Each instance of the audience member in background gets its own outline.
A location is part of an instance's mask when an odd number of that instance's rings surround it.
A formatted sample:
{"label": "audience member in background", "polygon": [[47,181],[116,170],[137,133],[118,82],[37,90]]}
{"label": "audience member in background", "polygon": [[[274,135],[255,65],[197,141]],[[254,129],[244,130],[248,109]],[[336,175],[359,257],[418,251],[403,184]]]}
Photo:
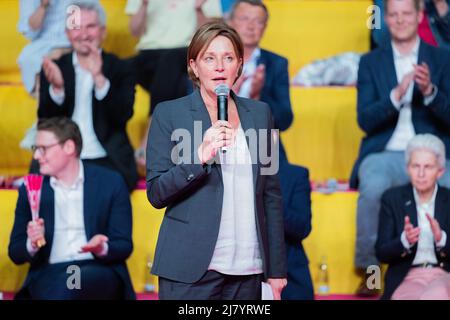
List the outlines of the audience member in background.
{"label": "audience member in background", "polygon": [[309,268],[309,263],[302,242],[311,232],[311,200],[310,196],[311,192],[308,170],[303,167],[290,164],[287,159],[284,149],[280,146],[280,164],[279,173],[283,202],[283,209],[285,233],[285,238],[287,258],[287,285],[281,295],[282,300],[310,300],[314,299],[314,291]]}
{"label": "audience member in background", "polygon": [[[74,0],[20,0],[20,14],[18,26],[18,30],[31,42],[24,47],[18,59],[18,63],[20,67],[22,75],[22,81],[26,90],[35,98],[39,101],[39,76],[44,56],[52,60],[56,60],[63,54],[71,51],[71,45],[67,37],[65,30],[67,14],[67,9]],[[36,123],[34,123],[21,142],[20,146],[25,149],[29,149],[35,140],[36,130]],[[90,2],[97,3],[99,0],[90,0]]]}
{"label": "audience member in background", "polygon": [[[30,268],[22,288],[16,295],[16,299],[49,299],[53,300],[80,299],[134,299],[135,295],[125,262],[132,252],[132,224],[131,205],[126,185],[122,177],[116,172],[81,161],[79,157],[82,149],[82,140],[78,125],[68,118],[50,118],[39,121],[36,143],[34,147],[34,157],[40,164],[40,172],[44,177],[42,188],[39,214],[40,218],[36,221],[31,221],[32,216],[25,186],[20,187],[9,247],[9,255],[12,261],[17,264],[30,263]],[[43,247],[39,247],[39,243],[44,238],[46,243]],[[68,277],[76,277],[78,271],[79,280],[72,280]],[[73,284],[76,288],[70,289],[68,284]]]}
{"label": "audience member in background", "polygon": [[[357,86],[358,93],[357,104],[358,125],[366,134],[361,143],[359,155],[353,170],[350,183],[352,188],[359,188],[357,215],[357,231],[355,265],[363,273],[368,266],[379,264],[375,256],[375,245],[377,234],[380,203],[381,196],[386,189],[407,183],[408,177],[403,162],[403,154],[409,140],[417,133],[432,133],[440,137],[450,149],[450,133],[448,129],[450,125],[450,56],[446,50],[430,46],[419,39],[417,31],[422,17],[419,0],[388,0],[386,8],[386,23],[391,33],[391,41],[387,46],[381,47],[363,56],[360,61]],[[364,278],[357,292],[362,295],[376,294],[376,290],[368,290]],[[442,176],[440,181],[443,186],[450,186],[450,174],[446,173]]]}
{"label": "audience member in background", "polygon": [[130,191],[135,187],[138,177],[134,154],[126,130],[126,125],[133,113],[135,89],[135,77],[129,63],[121,60],[115,56],[102,51],[101,44],[105,36],[105,26],[106,18],[103,10],[99,5],[80,1],[75,3],[80,9],[80,28],[67,28],[67,34],[70,42],[74,48],[74,52],[63,56],[55,62],[48,59],[44,59],[41,81],[41,94],[38,113],[38,118],[46,118],[56,116],[65,116],[70,117],[79,125],[84,143],[81,159],[114,169],[123,175]]}
{"label": "audience member in background", "polygon": [[376,246],[377,256],[381,262],[389,264],[385,277],[384,299],[407,300],[450,300],[450,245],[447,236],[450,232],[450,190],[437,184],[439,178],[444,174],[446,162],[445,155],[445,146],[441,140],[430,134],[422,134],[414,137],[408,144],[405,154],[407,169],[411,184],[390,189],[384,193],[381,202],[380,221]]}
{"label": "audience member in background", "polygon": [[232,8],[228,22],[238,33],[242,40],[244,45],[244,67],[242,75],[232,89],[240,96],[266,102],[270,107],[273,115],[276,128],[282,131],[288,129],[293,120],[289,91],[289,86],[288,63],[287,59],[269,51],[260,48],[259,45],[267,25],[269,15],[266,6],[259,0],[237,0]]}
{"label": "audience member in background", "polygon": [[71,45],[66,34],[65,29],[67,14],[67,8],[73,0],[20,0],[20,14],[18,26],[18,30],[31,42],[25,46],[20,55],[18,61],[22,74],[22,81],[27,91],[37,98],[39,90],[39,75],[42,63],[44,57],[54,60],[59,58],[63,53],[67,53],[70,49]]}
{"label": "audience member in background", "polygon": [[[206,22],[212,17],[222,17],[220,0],[128,0],[125,11],[130,17],[130,28],[133,35],[139,38],[139,42],[137,46],[138,54],[133,60],[137,76],[137,81],[144,89],[150,93],[150,116],[156,105],[160,102],[177,98],[186,95],[192,86],[188,78],[186,61],[187,47],[197,28]],[[140,147],[135,154],[138,164],[145,166],[145,152],[147,137],[147,131],[144,136]]]}
{"label": "audience member in background", "polygon": [[[450,49],[450,15],[449,8],[450,0],[421,0],[421,10],[423,10],[423,18],[419,24],[418,33],[421,39],[430,45],[442,47]],[[381,10],[381,28],[372,30],[372,40],[376,46],[385,45],[390,41],[389,31],[386,27],[383,16],[384,10],[384,4],[385,0],[375,0],[374,4],[378,6]]]}
{"label": "audience member in background", "polygon": [[235,0],[221,0],[221,5],[223,16],[224,18],[228,18],[230,12],[234,3],[235,3]]}

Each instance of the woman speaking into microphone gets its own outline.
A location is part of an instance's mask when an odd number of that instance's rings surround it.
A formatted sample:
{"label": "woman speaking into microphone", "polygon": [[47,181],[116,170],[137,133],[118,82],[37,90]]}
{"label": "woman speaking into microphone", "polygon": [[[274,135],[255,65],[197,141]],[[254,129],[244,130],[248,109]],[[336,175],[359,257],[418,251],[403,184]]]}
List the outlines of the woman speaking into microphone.
{"label": "woman speaking into microphone", "polygon": [[[160,103],[155,108],[149,133],[147,149],[147,195],[150,202],[155,208],[166,208],[159,235],[152,269],[152,273],[159,276],[159,298],[174,300],[244,299],[249,300],[261,299],[261,282],[265,281],[270,284],[275,299],[279,299],[282,290],[286,284],[286,267],[281,194],[276,170],[264,170],[270,165],[267,160],[270,152],[270,162],[277,162],[278,150],[273,150],[271,134],[273,122],[269,106],[261,102],[238,97],[229,89],[241,74],[243,61],[243,45],[236,31],[222,22],[211,22],[200,27],[194,36],[188,49],[187,65],[189,75],[195,86],[194,93],[179,99]],[[218,95],[227,95],[227,120],[218,120]],[[261,149],[269,152],[261,158]]]}

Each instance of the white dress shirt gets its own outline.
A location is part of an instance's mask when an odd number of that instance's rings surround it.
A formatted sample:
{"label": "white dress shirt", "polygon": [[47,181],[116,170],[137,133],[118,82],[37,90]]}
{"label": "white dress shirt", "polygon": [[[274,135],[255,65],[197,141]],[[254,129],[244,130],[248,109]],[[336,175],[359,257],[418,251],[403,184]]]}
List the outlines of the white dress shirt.
{"label": "white dress shirt", "polygon": [[232,146],[229,146],[226,153],[220,152],[220,158],[224,190],[221,219],[219,233],[212,259],[208,269],[217,271],[224,274],[235,275],[246,275],[263,273],[262,262],[256,228],[256,222],[254,202],[255,200],[251,159],[243,129],[239,126],[235,142]]}
{"label": "white dress shirt", "polygon": [[[110,88],[110,82],[107,78],[105,85],[99,89],[95,87],[94,80],[91,73],[80,66],[75,51],[72,55],[72,59],[75,72],[75,103],[72,118],[78,125],[82,136],[83,146],[80,158],[83,159],[96,159],[106,157],[107,154],[97,137],[94,128],[93,121],[92,98],[92,93],[95,88],[95,98],[100,101],[106,97]],[[63,92],[56,94],[54,91],[52,86],[49,87],[50,96],[57,105],[62,105],[65,98],[65,93]]]}
{"label": "white dress shirt", "polygon": [[[85,253],[80,253],[81,247],[87,244],[88,240],[86,234],[84,219],[83,197],[84,195],[84,170],[82,162],[80,160],[79,172],[75,182],[70,186],[65,185],[54,177],[50,177],[50,185],[54,191],[54,198],[55,204],[54,211],[55,215],[54,222],[54,231],[51,251],[49,261],[50,264],[57,263],[81,260],[92,259],[95,257],[89,252]],[[32,256],[40,249],[32,248],[30,239],[27,239],[27,249]],[[102,256],[107,255],[108,247],[105,242],[102,252],[98,256]]]}
{"label": "white dress shirt", "polygon": [[239,91],[238,96],[244,97],[246,98],[250,98],[250,94],[252,81],[258,65],[258,62],[260,58],[261,52],[260,48],[256,48],[252,53],[250,59],[245,63],[244,64],[242,73],[242,77],[246,78],[246,79],[242,84]]}
{"label": "white dress shirt", "polygon": [[[411,107],[413,95],[413,91],[415,82],[412,80],[406,92],[400,101],[397,101],[394,97],[394,93],[395,87],[390,94],[390,99],[395,108],[399,110],[399,117],[394,131],[386,146],[386,150],[395,151],[404,151],[409,141],[415,134],[415,130],[412,121],[412,111]],[[418,63],[418,59],[420,40],[418,36],[416,42],[411,52],[403,56],[392,43],[394,62],[397,80],[400,84],[405,75],[415,70],[413,65]],[[437,89],[436,87],[432,95],[424,99],[424,104],[427,106],[433,101],[437,93]]]}
{"label": "white dress shirt", "polygon": [[[445,247],[447,238],[446,232],[442,230],[442,239],[436,244],[434,238],[431,228],[431,226],[426,216],[427,212],[433,219],[435,215],[435,201],[438,188],[436,184],[432,197],[428,203],[421,203],[417,192],[414,188],[414,197],[416,205],[418,222],[418,226],[420,229],[420,233],[415,257],[413,261],[413,265],[419,265],[425,263],[430,263],[437,264],[437,259],[434,246],[439,247]],[[412,247],[407,240],[405,231],[403,231],[401,235],[401,241],[404,247],[408,250]]]}

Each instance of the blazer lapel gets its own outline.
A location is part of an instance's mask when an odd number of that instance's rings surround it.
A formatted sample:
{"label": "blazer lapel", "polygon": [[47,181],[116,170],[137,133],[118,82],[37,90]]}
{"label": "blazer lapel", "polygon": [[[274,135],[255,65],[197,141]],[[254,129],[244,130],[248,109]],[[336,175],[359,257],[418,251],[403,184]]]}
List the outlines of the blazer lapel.
{"label": "blazer lapel", "polygon": [[384,75],[387,85],[388,83],[388,89],[390,90],[396,86],[398,86],[397,85],[401,79],[397,79],[396,71],[395,66],[393,54],[393,49],[391,44],[390,44],[383,47],[382,52],[382,56],[383,64],[381,64],[387,67],[383,68],[379,68],[379,66],[374,66]]}
{"label": "blazer lapel", "polygon": [[260,49],[260,56],[258,60],[257,61],[257,65],[261,64],[268,65],[266,64],[270,61],[267,58],[265,51],[262,49]]}
{"label": "blazer lapel", "polygon": [[96,212],[95,208],[95,204],[98,200],[98,197],[101,197],[101,190],[98,190],[99,184],[95,183],[96,179],[96,175],[95,170],[90,170],[89,166],[85,166],[83,162],[84,170],[84,178],[83,203],[83,212],[85,228],[87,239],[88,242],[93,235],[93,229],[95,222],[95,216]]}
{"label": "blazer lapel", "polygon": [[448,211],[447,213],[448,204],[448,200],[447,196],[443,193],[441,187],[438,186],[438,189],[435,201],[435,206],[434,217],[439,223],[442,230],[446,230],[447,228],[447,219]]}
{"label": "blazer lapel", "polygon": [[[418,56],[417,65],[421,64],[423,62],[427,63],[430,69],[430,77],[434,76],[435,72],[433,72],[432,67],[428,58],[427,48],[423,41],[420,41]],[[413,90],[412,105],[414,106],[418,106],[422,105],[423,97],[423,96],[418,87],[416,83],[414,82]],[[433,79],[430,80],[433,82]]]}
{"label": "blazer lapel", "polygon": [[202,135],[205,135],[204,134],[209,127],[211,127],[212,123],[209,115],[207,110],[200,93],[200,90],[196,89],[191,95],[191,109],[192,113],[193,121],[201,121],[202,123]]}
{"label": "blazer lapel", "polygon": [[[259,142],[258,131],[251,113],[250,109],[239,97],[235,95],[233,91],[231,91],[231,96],[236,104],[242,128],[245,134],[248,129],[252,129],[252,130],[256,129],[257,145],[251,147],[249,137],[247,134],[246,137],[247,145],[250,152],[252,162],[253,180],[254,187],[256,188],[256,184],[258,175],[258,162]],[[252,152],[252,150],[257,152],[254,154],[256,152]]]}
{"label": "blazer lapel", "polygon": [[[196,89],[191,95],[191,108],[192,122],[193,126],[191,132],[194,133],[194,138],[197,138],[195,132],[196,127],[196,123],[201,124],[201,137],[197,141],[193,141],[192,144],[193,150],[196,150],[202,142],[205,133],[212,125],[211,119],[208,112],[203,100],[199,89]],[[222,174],[220,164],[216,162],[213,166],[218,172],[222,179]]]}
{"label": "blazer lapel", "polygon": [[[415,227],[417,227],[418,223],[417,210],[413,192],[413,189],[411,183],[407,186],[409,187],[404,189],[403,196],[404,211],[403,221],[405,216],[409,216],[411,224]],[[402,223],[402,227],[403,229],[403,225]]]}
{"label": "blazer lapel", "polygon": [[75,75],[75,71],[73,63],[73,53],[64,56],[65,59],[61,66],[62,72],[64,77],[66,98],[65,99],[66,102],[72,102],[68,105],[69,111],[69,115],[72,116],[74,110],[75,100],[75,86],[76,82]]}

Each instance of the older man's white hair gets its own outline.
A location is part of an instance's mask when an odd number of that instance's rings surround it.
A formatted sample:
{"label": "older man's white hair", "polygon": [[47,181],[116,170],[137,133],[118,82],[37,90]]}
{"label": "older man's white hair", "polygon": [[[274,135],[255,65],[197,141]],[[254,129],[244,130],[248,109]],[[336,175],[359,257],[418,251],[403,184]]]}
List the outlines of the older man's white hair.
{"label": "older man's white hair", "polygon": [[98,19],[99,24],[103,27],[107,26],[106,25],[106,14],[102,6],[97,1],[87,0],[76,0],[71,3],[67,8],[67,13],[70,15],[74,13],[72,11],[74,7],[80,10],[94,11],[97,13]]}
{"label": "older man's white hair", "polygon": [[412,138],[409,142],[406,149],[405,154],[405,158],[406,164],[409,164],[411,158],[412,152],[420,150],[425,150],[433,153],[436,157],[440,168],[445,168],[446,160],[445,150],[445,146],[443,142],[439,138],[434,135],[430,134],[418,134]]}

